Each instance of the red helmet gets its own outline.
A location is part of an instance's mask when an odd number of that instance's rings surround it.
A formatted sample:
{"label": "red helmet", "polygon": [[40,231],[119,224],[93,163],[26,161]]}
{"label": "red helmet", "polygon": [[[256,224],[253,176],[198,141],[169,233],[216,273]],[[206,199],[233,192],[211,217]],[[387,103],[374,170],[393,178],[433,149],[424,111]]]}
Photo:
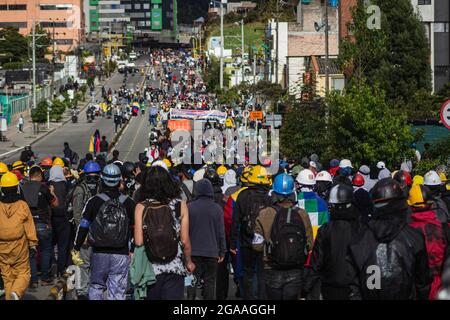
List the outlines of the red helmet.
{"label": "red helmet", "polygon": [[365,184],[365,180],[363,176],[361,174],[357,173],[353,178],[352,182],[353,186],[360,187],[364,185]]}
{"label": "red helmet", "polygon": [[410,173],[404,170],[399,170],[394,176],[393,178],[403,186],[411,186],[413,181],[412,180]]}
{"label": "red helmet", "polygon": [[49,157],[45,157],[47,158],[43,158],[40,163],[40,166],[45,167],[51,167],[53,164],[53,162],[51,158]]}

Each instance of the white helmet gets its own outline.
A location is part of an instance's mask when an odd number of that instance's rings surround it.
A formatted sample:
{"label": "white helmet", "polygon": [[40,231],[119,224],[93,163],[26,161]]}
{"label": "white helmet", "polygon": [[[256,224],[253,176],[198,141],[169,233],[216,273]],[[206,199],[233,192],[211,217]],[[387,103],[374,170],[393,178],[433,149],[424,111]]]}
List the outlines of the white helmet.
{"label": "white helmet", "polygon": [[347,159],[343,159],[342,161],[341,159],[339,166],[340,168],[344,168],[348,167],[353,168],[351,161]]}
{"label": "white helmet", "polygon": [[383,161],[379,161],[377,164],[377,168],[380,169],[385,169],[386,167],[385,163]]}
{"label": "white helmet", "polygon": [[317,181],[321,181],[332,182],[333,180],[331,174],[327,171],[322,171],[318,173],[315,180],[317,183]]}
{"label": "white helmet", "polygon": [[311,186],[315,185],[315,178],[314,174],[311,170],[307,169],[303,169],[305,170],[300,171],[298,175],[297,176],[296,180],[299,184],[304,185]]}
{"label": "white helmet", "polygon": [[429,186],[438,186],[442,184],[441,178],[440,177],[437,173],[436,171],[430,171],[426,173],[424,177],[424,185]]}

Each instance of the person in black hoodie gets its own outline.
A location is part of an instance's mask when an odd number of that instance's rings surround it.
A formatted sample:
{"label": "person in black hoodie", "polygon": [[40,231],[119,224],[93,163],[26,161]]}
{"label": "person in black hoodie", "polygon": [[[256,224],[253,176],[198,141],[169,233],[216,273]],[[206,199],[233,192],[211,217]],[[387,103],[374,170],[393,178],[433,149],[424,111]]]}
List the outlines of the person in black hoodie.
{"label": "person in black hoodie", "polygon": [[68,255],[70,243],[71,229],[72,225],[70,221],[74,218],[68,215],[67,204],[68,183],[64,175],[63,168],[57,165],[50,168],[49,179],[49,186],[53,188],[58,201],[58,206],[51,208],[51,222],[54,242],[56,243],[58,251],[57,270],[58,277],[63,275],[68,264],[69,257]]}
{"label": "person in black hoodie", "polygon": [[424,238],[420,231],[416,230],[408,225],[407,220],[408,207],[403,190],[398,182],[390,178],[386,178],[377,182],[371,192],[371,197],[375,207],[375,212],[368,224],[354,238],[350,245],[347,258],[349,265],[349,276],[352,280],[350,286],[350,300],[408,300],[415,299],[424,300],[428,299],[432,279],[428,263],[428,257]]}
{"label": "person in black hoodie", "polygon": [[[212,301],[215,297],[215,291],[218,263],[222,262],[226,251],[225,234],[223,216],[223,209],[214,200],[214,194],[213,187],[210,181],[206,179],[202,179],[195,184],[194,191],[196,199],[188,204],[189,214],[189,233],[191,241],[192,251],[192,259],[196,267],[194,274],[194,278],[198,281],[202,278],[204,282],[203,299]],[[196,298],[196,285],[188,287],[188,297],[193,300]]]}
{"label": "person in black hoodie", "polygon": [[316,288],[320,286],[320,291],[324,300],[339,300],[348,299],[350,291],[350,283],[352,279],[348,277],[348,266],[346,260],[346,255],[348,246],[354,235],[358,233],[361,227],[359,210],[353,203],[354,199],[353,188],[345,184],[336,184],[330,191],[328,198],[328,202],[330,210],[330,221],[319,228],[312,252],[310,265],[306,272],[306,278],[304,286],[305,294],[309,299],[319,299]]}

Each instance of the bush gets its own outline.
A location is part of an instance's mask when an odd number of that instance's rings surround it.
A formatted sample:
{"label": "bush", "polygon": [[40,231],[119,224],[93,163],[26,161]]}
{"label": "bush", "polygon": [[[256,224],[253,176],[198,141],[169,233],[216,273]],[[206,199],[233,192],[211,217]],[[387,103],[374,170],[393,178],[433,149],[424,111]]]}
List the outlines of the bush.
{"label": "bush", "polygon": [[62,115],[65,111],[67,107],[67,103],[66,100],[62,102],[60,100],[56,99],[55,99],[51,102],[53,103],[52,108],[52,109],[50,112],[50,119],[55,121],[59,121],[62,119]]}
{"label": "bush", "polygon": [[47,111],[48,105],[46,101],[45,100],[38,103],[37,108],[33,109],[31,115],[32,121],[35,123],[45,123],[47,120]]}
{"label": "bush", "polygon": [[21,62],[7,62],[9,63],[5,63],[2,65],[3,69],[8,70],[17,70],[22,69],[23,65],[23,63]]}
{"label": "bush", "polygon": [[415,175],[420,175],[424,176],[428,171],[432,170],[436,170],[436,169],[438,166],[444,164],[438,159],[425,159],[427,160],[422,160],[414,167],[414,171],[413,169]]}

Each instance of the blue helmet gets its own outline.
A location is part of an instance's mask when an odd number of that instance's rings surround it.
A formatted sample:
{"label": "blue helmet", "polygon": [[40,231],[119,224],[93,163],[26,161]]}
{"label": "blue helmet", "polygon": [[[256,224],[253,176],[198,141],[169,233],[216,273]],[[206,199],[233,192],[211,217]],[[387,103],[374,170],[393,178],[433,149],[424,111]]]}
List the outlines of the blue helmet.
{"label": "blue helmet", "polygon": [[100,173],[101,171],[100,165],[96,162],[92,161],[90,161],[85,164],[83,169],[84,173],[88,174],[93,173]]}
{"label": "blue helmet", "polygon": [[121,171],[117,165],[113,164],[108,164],[110,165],[105,166],[102,173],[101,174],[101,178],[105,185],[109,187],[117,187],[121,180]]}
{"label": "blue helmet", "polygon": [[293,177],[285,173],[283,173],[276,176],[273,185],[273,191],[278,194],[283,195],[290,195],[294,193],[294,181]]}

